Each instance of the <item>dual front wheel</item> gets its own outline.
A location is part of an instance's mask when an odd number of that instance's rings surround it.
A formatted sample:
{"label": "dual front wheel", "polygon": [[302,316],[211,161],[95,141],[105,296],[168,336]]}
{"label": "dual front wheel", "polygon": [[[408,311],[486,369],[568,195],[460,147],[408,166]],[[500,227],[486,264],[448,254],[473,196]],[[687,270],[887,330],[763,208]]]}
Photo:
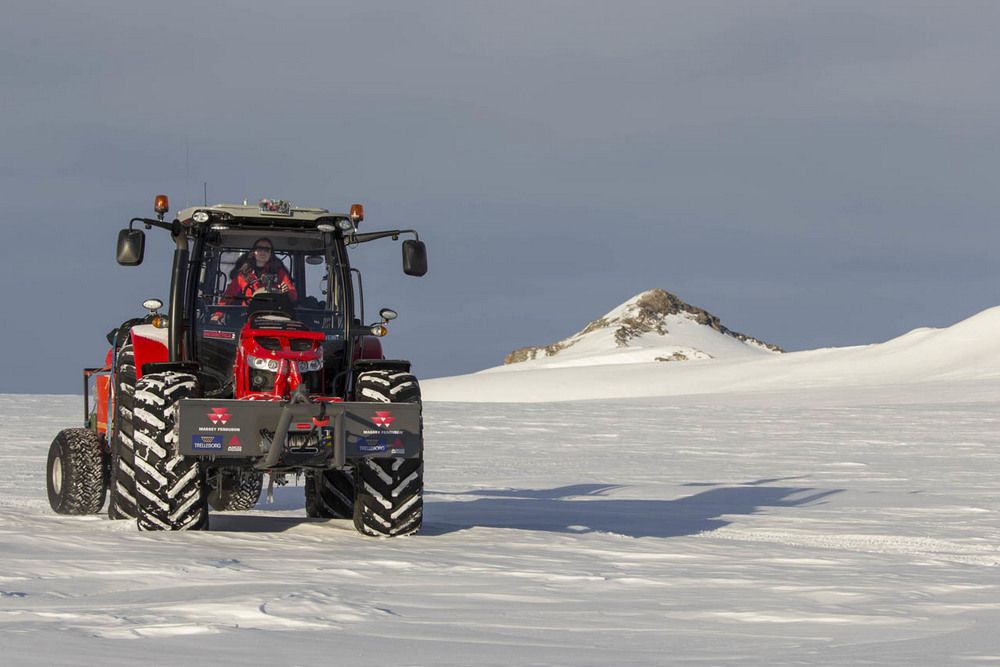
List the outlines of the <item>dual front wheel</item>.
{"label": "dual front wheel", "polygon": [[[333,518],[351,518],[358,532],[369,536],[390,537],[416,533],[422,525],[423,465],[422,458],[411,459],[395,458],[372,458],[359,460],[348,470],[331,470],[306,474],[306,512],[310,516]],[[370,371],[360,375],[355,390],[356,400],[364,402],[421,402],[419,385],[415,377],[408,372]]]}

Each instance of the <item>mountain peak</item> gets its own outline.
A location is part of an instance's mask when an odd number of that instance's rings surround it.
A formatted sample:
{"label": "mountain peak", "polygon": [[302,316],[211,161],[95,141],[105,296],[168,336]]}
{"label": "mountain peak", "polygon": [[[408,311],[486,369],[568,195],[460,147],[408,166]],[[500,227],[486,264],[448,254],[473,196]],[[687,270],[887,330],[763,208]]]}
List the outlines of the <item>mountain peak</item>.
{"label": "mountain peak", "polygon": [[[636,295],[598,319],[591,322],[575,335],[547,346],[518,348],[506,356],[504,364],[512,364],[532,360],[539,360],[559,355],[578,357],[577,363],[585,363],[581,357],[591,354],[598,354],[606,359],[603,363],[618,363],[632,361],[673,361],[714,358],[718,352],[743,351],[730,345],[718,345],[724,340],[757,351],[783,352],[780,347],[731,330],[724,326],[718,318],[707,311],[687,303],[664,289],[655,288]],[[652,354],[622,354],[642,350]],[[575,345],[578,349],[568,355],[564,352]],[[579,344],[585,341],[589,342],[583,349],[579,349]],[[715,333],[706,337],[709,330]]]}

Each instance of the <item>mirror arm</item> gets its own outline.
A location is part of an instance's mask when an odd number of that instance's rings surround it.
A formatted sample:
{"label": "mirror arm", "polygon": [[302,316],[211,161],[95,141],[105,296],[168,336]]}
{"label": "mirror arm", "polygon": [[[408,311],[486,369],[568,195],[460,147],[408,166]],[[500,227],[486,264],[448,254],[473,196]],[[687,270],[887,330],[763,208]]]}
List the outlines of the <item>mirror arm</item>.
{"label": "mirror arm", "polygon": [[404,230],[391,230],[375,232],[370,232],[362,234],[355,234],[345,237],[346,242],[352,244],[358,244],[382,238],[391,237],[394,241],[399,239],[400,234],[412,234],[415,240],[419,240],[419,235],[415,230],[409,229]]}
{"label": "mirror arm", "polygon": [[153,219],[139,218],[132,218],[129,222],[129,231],[133,230],[133,223],[140,222],[145,225],[145,229],[149,230],[153,226],[171,231],[173,230],[173,224],[162,221]]}

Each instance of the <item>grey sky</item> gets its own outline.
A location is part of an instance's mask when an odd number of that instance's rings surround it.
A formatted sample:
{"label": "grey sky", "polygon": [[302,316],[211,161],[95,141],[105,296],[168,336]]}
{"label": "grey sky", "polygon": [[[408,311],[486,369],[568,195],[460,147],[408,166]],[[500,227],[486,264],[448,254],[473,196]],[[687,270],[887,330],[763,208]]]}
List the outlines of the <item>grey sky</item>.
{"label": "grey sky", "polygon": [[415,226],[429,246],[430,272],[423,280],[402,276],[396,243],[368,249],[363,260],[369,309],[392,305],[401,315],[386,343],[390,355],[412,358],[420,376],[455,374],[494,365],[512,348],[558,340],[639,291],[660,286],[718,315],[730,327],[792,349],[877,342],[919,326],[942,326],[997,304],[1000,143],[1000,5],[984,2],[725,2],[385,2],[8,2],[0,29],[0,191],[6,240],[0,254],[13,283],[3,297],[7,312],[0,336],[9,361],[0,391],[77,392],[81,367],[102,362],[105,331],[138,311],[142,298],[166,295],[168,239],[152,232],[145,266],[128,270],[113,264],[114,235],[132,216],[150,215],[153,194],[167,192],[175,209],[200,201],[205,180],[211,202],[270,196],[339,209],[361,200],[368,211],[367,228]]}

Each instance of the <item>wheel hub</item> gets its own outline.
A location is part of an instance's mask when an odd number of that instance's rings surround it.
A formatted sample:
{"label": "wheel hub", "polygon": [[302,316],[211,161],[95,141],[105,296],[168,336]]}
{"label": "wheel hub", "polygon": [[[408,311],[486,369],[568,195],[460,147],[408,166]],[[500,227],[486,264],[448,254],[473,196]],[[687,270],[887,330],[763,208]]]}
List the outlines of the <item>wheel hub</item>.
{"label": "wheel hub", "polygon": [[52,485],[56,494],[60,494],[63,480],[61,456],[57,456],[53,461],[52,470]]}

